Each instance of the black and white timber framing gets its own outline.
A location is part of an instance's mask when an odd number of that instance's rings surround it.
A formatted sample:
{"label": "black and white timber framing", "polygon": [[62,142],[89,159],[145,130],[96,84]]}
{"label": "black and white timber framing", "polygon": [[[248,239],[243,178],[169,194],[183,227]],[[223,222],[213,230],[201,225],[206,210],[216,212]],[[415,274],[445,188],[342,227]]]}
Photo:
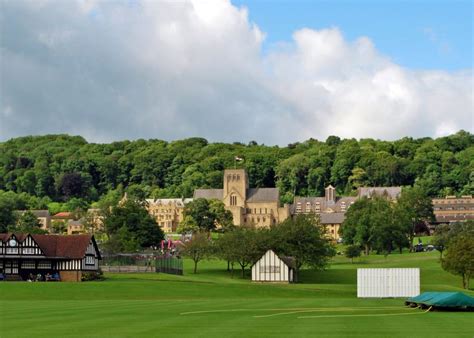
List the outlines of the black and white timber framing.
{"label": "black and white timber framing", "polygon": [[101,257],[95,240],[92,235],[72,235],[68,236],[58,235],[45,235],[5,233],[0,234],[0,272],[8,279],[9,276],[16,275],[18,280],[18,276],[25,281],[32,274],[36,276],[38,274],[44,275],[72,271],[85,272],[98,270]]}

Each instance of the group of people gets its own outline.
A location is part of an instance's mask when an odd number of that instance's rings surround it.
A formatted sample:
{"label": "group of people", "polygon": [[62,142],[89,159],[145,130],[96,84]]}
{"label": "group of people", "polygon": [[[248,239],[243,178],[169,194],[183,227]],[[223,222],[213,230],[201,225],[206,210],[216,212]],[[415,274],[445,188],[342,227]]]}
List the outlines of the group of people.
{"label": "group of people", "polygon": [[60,279],[59,273],[55,272],[57,273],[50,274],[48,271],[44,276],[40,273],[39,272],[36,276],[32,273],[30,273],[28,278],[27,281],[30,282],[52,281],[59,281]]}

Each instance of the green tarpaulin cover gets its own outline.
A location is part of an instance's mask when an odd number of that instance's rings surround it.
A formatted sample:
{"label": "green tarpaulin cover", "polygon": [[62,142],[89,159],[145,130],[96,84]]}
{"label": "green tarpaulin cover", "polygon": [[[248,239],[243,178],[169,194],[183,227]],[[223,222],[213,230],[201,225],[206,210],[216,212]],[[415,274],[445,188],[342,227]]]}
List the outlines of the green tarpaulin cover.
{"label": "green tarpaulin cover", "polygon": [[474,308],[474,297],[471,297],[461,292],[425,292],[415,297],[408,298],[406,302],[408,304],[421,304],[429,306],[442,307],[465,307]]}

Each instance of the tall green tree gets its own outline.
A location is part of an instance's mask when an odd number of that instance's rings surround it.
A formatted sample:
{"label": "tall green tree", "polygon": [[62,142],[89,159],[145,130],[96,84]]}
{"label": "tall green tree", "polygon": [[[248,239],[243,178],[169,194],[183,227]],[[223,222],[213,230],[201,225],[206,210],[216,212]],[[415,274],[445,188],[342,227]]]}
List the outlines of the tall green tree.
{"label": "tall green tree", "polygon": [[404,225],[405,231],[409,240],[410,252],[413,252],[413,241],[415,234],[415,229],[417,224],[429,222],[433,221],[434,219],[432,200],[426,191],[420,187],[404,188],[396,206],[396,217],[399,224]]}
{"label": "tall green tree", "polygon": [[324,269],[328,264],[331,257],[335,255],[335,250],[331,242],[327,236],[324,227],[321,226],[317,218],[311,215],[299,215],[294,218],[290,218],[279,224],[271,228],[271,232],[275,237],[272,247],[277,253],[284,255],[293,257],[295,261],[295,280],[298,281],[300,271],[302,266],[306,265],[314,269]]}
{"label": "tall green tree", "polygon": [[8,228],[15,225],[17,218],[17,216],[14,211],[12,203],[4,197],[0,197],[0,233],[2,233],[7,232]]}
{"label": "tall green tree", "polygon": [[143,202],[141,201],[129,198],[125,201],[111,208],[110,212],[105,216],[104,221],[105,231],[111,240],[120,235],[118,231],[124,227],[128,232],[133,240],[137,242],[140,248],[154,247],[158,247],[161,242],[164,238],[164,233],[158,225],[155,220],[148,212]]}
{"label": "tall green tree", "polygon": [[198,263],[203,259],[212,257],[214,253],[214,245],[209,237],[207,232],[196,232],[189,241],[183,243],[180,248],[180,254],[193,260],[194,264],[194,269],[193,271],[195,275],[197,272]]}
{"label": "tall green tree", "polygon": [[442,267],[447,271],[462,277],[462,284],[464,289],[469,289],[470,280],[474,273],[474,236],[466,234],[459,234],[449,241],[447,253],[442,261]]}

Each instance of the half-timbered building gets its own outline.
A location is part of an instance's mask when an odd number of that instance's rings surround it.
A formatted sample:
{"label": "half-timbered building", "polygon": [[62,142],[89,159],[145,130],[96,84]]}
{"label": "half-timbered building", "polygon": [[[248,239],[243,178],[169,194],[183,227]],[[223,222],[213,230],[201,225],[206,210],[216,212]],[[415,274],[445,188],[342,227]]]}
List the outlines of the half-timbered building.
{"label": "half-timbered building", "polygon": [[6,280],[28,280],[30,275],[36,276],[57,275],[61,281],[81,281],[82,273],[89,272],[98,271],[101,257],[98,247],[93,235],[54,235],[32,234],[4,233],[0,235],[0,272]]}

